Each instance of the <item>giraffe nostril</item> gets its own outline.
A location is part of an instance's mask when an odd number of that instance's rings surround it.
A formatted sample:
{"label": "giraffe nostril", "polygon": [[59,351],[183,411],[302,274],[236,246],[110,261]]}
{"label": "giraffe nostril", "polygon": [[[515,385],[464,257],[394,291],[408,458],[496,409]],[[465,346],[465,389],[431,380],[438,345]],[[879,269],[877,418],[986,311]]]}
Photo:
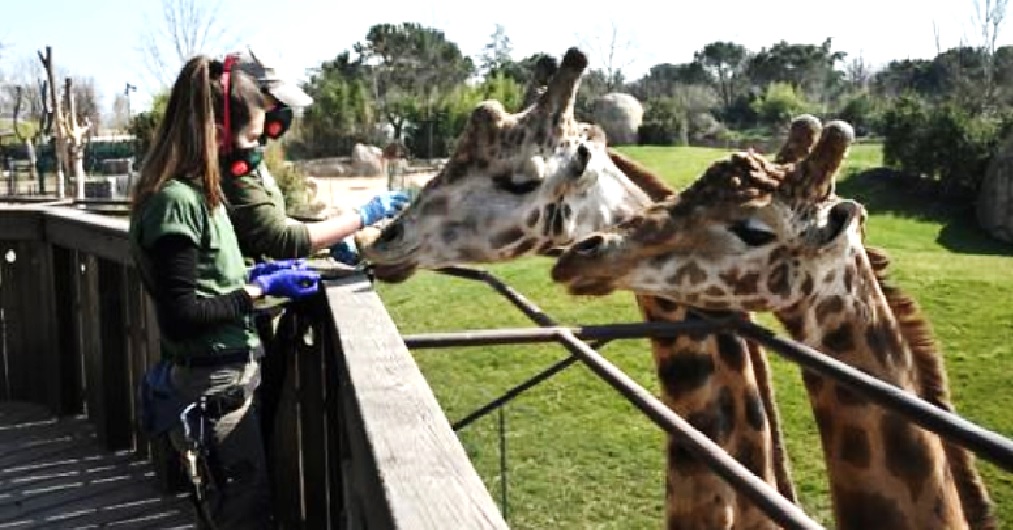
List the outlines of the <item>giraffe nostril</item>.
{"label": "giraffe nostril", "polygon": [[379,242],[384,243],[393,243],[402,239],[404,234],[404,229],[402,223],[394,222],[389,225],[383,230],[378,239]]}
{"label": "giraffe nostril", "polygon": [[574,251],[582,255],[588,255],[595,252],[604,244],[605,240],[603,236],[595,234],[581,241],[574,245]]}

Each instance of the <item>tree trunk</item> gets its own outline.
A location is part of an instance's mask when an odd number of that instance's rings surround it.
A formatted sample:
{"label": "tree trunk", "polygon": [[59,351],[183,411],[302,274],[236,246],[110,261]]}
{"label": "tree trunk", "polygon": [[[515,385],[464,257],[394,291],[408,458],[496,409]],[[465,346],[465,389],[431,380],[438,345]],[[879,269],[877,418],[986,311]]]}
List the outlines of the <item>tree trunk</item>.
{"label": "tree trunk", "polygon": [[57,124],[53,131],[55,139],[56,174],[57,178],[58,198],[63,199],[65,195],[64,167],[67,163],[66,150],[66,142],[61,125],[63,117],[57,94],[52,58],[51,46],[47,46],[45,55],[39,52],[39,58],[46,70],[50,89],[49,91],[53,120]]}
{"label": "tree trunk", "polygon": [[76,111],[76,104],[72,87],[72,79],[68,77],[65,81],[65,92],[64,96],[67,102],[68,113],[65,124],[66,128],[65,135],[67,143],[68,164],[76,182],[77,188],[77,199],[85,199],[85,186],[86,176],[83,165],[84,149],[84,135],[89,130],[89,124],[78,126]]}
{"label": "tree trunk", "polygon": [[[33,135],[24,139],[24,145],[25,145],[30,166],[29,168],[30,180],[34,181],[38,178],[37,169],[37,158],[34,146],[36,135]],[[40,188],[39,192],[42,193],[44,189]]]}

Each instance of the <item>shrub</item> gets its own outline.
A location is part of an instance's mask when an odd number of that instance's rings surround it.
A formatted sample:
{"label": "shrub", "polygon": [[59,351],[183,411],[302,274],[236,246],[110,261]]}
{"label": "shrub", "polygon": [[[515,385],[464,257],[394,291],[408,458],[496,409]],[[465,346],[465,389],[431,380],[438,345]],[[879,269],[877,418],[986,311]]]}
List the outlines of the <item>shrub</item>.
{"label": "shrub", "polygon": [[642,145],[660,145],[664,146],[679,145],[688,145],[688,121],[683,110],[677,101],[672,98],[659,98],[648,101],[642,122],[638,130],[638,143]]}
{"label": "shrub", "polygon": [[305,176],[297,167],[285,161],[285,152],[281,142],[275,141],[269,141],[264,151],[264,160],[269,171],[276,181],[284,196],[286,208],[290,213],[307,203],[307,188]]}
{"label": "shrub", "polygon": [[778,125],[788,123],[793,117],[806,112],[810,106],[794,89],[791,84],[787,83],[776,82],[769,85],[762,97],[755,99],[752,103],[752,107],[762,122],[771,125]]}
{"label": "shrub", "polygon": [[1011,122],[1007,119],[972,114],[959,106],[951,103],[930,106],[917,97],[908,95],[900,98],[884,112],[882,122],[884,141],[884,164],[907,173],[936,183],[939,195],[949,198],[971,199],[976,195],[991,159],[1000,141],[1010,128]]}

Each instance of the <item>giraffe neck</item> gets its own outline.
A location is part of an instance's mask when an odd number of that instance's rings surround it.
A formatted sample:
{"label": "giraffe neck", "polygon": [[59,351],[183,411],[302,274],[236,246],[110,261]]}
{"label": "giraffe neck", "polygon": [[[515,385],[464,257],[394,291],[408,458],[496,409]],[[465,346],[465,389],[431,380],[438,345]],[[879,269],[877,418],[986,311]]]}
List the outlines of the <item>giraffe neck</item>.
{"label": "giraffe neck", "polygon": [[[836,382],[805,371],[803,377],[820,433],[830,484],[838,530],[866,530],[871,527],[898,529],[941,528],[954,529],[967,528],[958,493],[940,437],[921,429],[897,414],[875,405]],[[876,377],[916,394],[921,394],[921,380],[910,349],[864,253],[859,252],[842,274],[831,273],[815,281],[824,283],[810,302],[779,314],[779,318],[794,338]]]}
{"label": "giraffe neck", "polygon": [[[762,479],[774,486],[778,486],[773,450],[777,423],[768,419],[776,416],[767,410],[754,373],[754,366],[745,342],[731,334],[711,335],[705,334],[651,339],[651,346],[661,384],[662,399],[668,407],[688,421]],[[720,529],[777,529],[764,513],[699,461],[673,437],[668,438],[666,481],[666,528],[687,530]],[[637,301],[646,321],[680,321],[693,318],[684,308],[664,299],[638,295]],[[783,494],[793,499],[794,493],[789,484]]]}

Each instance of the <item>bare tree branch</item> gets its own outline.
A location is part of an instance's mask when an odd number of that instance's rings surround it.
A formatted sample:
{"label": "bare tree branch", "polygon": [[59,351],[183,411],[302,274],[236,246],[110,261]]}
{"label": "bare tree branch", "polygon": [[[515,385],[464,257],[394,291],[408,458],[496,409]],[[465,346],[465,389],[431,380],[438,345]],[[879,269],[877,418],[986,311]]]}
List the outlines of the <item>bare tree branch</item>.
{"label": "bare tree branch", "polygon": [[622,70],[632,64],[636,55],[633,51],[637,47],[633,38],[624,38],[617,23],[612,20],[605,39],[599,37],[591,39],[577,35],[578,39],[582,46],[590,51],[589,55],[599,60],[607,79],[607,91],[612,91],[618,89],[622,83]]}
{"label": "bare tree branch", "polygon": [[146,23],[137,48],[149,76],[161,86],[168,86],[176,76],[183,63],[193,56],[201,53],[218,56],[235,48],[238,42],[238,35],[243,33],[220,22],[221,0],[206,1],[192,0],[161,0],[161,11],[158,20]]}

